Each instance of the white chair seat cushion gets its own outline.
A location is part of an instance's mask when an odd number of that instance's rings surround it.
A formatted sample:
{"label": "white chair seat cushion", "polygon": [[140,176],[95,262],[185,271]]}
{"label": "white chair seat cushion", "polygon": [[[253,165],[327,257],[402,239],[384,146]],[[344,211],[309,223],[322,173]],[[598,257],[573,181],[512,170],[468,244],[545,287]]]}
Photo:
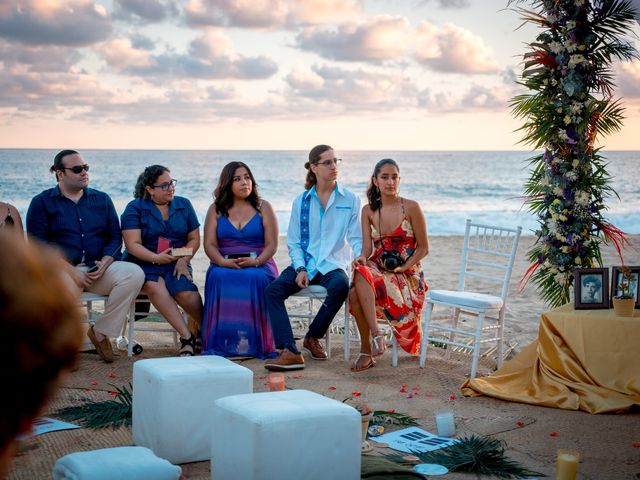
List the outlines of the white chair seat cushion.
{"label": "white chair seat cushion", "polygon": [[486,294],[471,292],[443,290],[429,290],[429,298],[437,302],[445,303],[478,309],[499,309],[503,306],[503,302],[502,298],[497,296]]}

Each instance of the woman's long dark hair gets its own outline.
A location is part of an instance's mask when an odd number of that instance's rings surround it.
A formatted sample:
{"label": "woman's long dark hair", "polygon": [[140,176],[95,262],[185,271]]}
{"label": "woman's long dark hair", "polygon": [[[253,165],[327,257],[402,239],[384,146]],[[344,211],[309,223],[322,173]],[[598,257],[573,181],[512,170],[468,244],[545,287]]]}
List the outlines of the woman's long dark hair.
{"label": "woman's long dark hair", "polygon": [[169,168],[159,165],[152,165],[145,168],[145,169],[138,177],[134,190],[134,198],[141,198],[146,199],[150,197],[145,187],[154,185],[159,177],[166,172],[170,172]]}
{"label": "woman's long dark hair", "polygon": [[250,169],[245,163],[239,161],[235,161],[229,163],[223,167],[219,179],[218,184],[213,193],[215,206],[218,212],[227,216],[229,209],[233,206],[234,200],[234,196],[232,190],[233,178],[237,169],[242,168],[246,169],[252,181],[252,188],[247,200],[256,210],[259,210],[260,202],[260,197],[258,191],[258,186]]}
{"label": "woman's long dark hair", "polygon": [[381,206],[381,196],[379,188],[375,185],[373,181],[379,174],[382,168],[387,165],[392,165],[400,172],[399,166],[394,160],[389,158],[385,158],[377,162],[376,164],[367,189],[366,194],[370,208],[374,211],[378,210]]}
{"label": "woman's long dark hair", "polygon": [[312,172],[310,168],[311,164],[317,164],[319,160],[320,155],[326,151],[332,149],[332,147],[328,145],[321,144],[314,147],[310,150],[308,157],[309,160],[304,165],[307,170],[307,175],[305,180],[305,184],[304,188],[307,190],[317,183],[316,175]]}

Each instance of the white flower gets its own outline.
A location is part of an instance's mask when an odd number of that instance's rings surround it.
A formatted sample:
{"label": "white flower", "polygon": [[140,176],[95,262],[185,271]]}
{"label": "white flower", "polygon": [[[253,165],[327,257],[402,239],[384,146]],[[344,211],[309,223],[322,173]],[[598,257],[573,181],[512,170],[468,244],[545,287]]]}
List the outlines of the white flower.
{"label": "white flower", "polygon": [[572,20],[566,23],[566,29],[571,30],[575,29],[576,27],[576,22]]}
{"label": "white flower", "polygon": [[574,0],[574,2],[576,6],[580,6],[584,5],[585,1],[586,0]]}
{"label": "white flower", "polygon": [[589,193],[588,193],[584,191],[577,191],[575,197],[575,202],[579,205],[585,207],[588,205],[590,197]]}
{"label": "white flower", "polygon": [[569,108],[571,113],[574,115],[578,114],[581,110],[582,109],[582,105],[576,102],[572,102],[571,106]]}
{"label": "white flower", "polygon": [[572,162],[572,166],[573,168],[577,168],[579,166],[580,162],[578,159],[574,159]]}
{"label": "white flower", "polygon": [[563,197],[563,190],[561,187],[557,186],[553,188],[553,194],[558,197]]}
{"label": "white flower", "polygon": [[540,182],[541,186],[548,186],[549,184],[549,178],[546,176],[545,176],[541,178]]}
{"label": "white flower", "polygon": [[573,69],[574,68],[581,63],[585,62],[585,58],[583,55],[577,54],[575,55],[571,55],[568,63],[568,67]]}
{"label": "white flower", "polygon": [[574,261],[575,265],[581,265],[582,263],[582,261],[580,257],[576,257]]}
{"label": "white flower", "polygon": [[566,48],[568,52],[572,53],[576,51],[577,47],[577,45],[575,42],[569,41],[566,44]]}
{"label": "white flower", "polygon": [[551,82],[552,86],[556,86],[558,83],[556,79],[554,77]]}
{"label": "white flower", "polygon": [[565,141],[569,140],[569,137],[565,131],[566,130],[561,129],[559,130],[558,131],[558,136],[559,140],[564,142]]}
{"label": "white flower", "polygon": [[561,43],[556,41],[553,41],[548,44],[549,48],[553,53],[557,54],[563,51],[563,47]]}
{"label": "white flower", "polygon": [[564,119],[563,120],[565,124],[566,125],[570,124],[572,120],[570,116],[569,115],[565,115]]}
{"label": "white flower", "polygon": [[567,180],[571,181],[575,181],[577,178],[577,174],[573,171],[569,171],[564,175]]}

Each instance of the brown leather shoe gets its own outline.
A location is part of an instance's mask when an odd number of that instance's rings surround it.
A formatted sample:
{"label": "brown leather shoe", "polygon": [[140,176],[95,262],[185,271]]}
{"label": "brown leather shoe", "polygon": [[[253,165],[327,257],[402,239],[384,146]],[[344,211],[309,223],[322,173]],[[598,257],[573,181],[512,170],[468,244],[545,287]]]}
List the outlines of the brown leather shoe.
{"label": "brown leather shoe", "polygon": [[285,348],[277,358],[267,360],[264,365],[267,370],[284,371],[302,369],[305,367],[304,357],[300,354],[296,354]]}
{"label": "brown leather shoe", "polygon": [[319,360],[327,360],[328,356],[324,348],[318,339],[311,337],[305,337],[303,343],[303,349],[310,354],[312,359]]}
{"label": "brown leather shoe", "polygon": [[94,327],[93,325],[88,329],[87,334],[88,338],[90,339],[100,357],[107,363],[112,363],[114,360],[114,356],[112,348],[111,343],[108,337],[104,337],[101,341],[98,341],[94,331]]}

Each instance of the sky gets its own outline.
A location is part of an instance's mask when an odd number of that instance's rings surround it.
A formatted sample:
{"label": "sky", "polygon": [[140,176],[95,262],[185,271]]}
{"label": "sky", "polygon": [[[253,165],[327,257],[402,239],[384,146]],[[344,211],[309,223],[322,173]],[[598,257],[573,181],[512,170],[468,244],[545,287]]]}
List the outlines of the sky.
{"label": "sky", "polygon": [[[305,149],[322,142],[341,149],[386,150],[528,150],[520,143],[519,121],[510,114],[509,99],[521,91],[516,84],[526,43],[535,40],[536,30],[530,26],[522,27],[518,14],[507,7],[507,0],[0,0],[0,148],[283,149]],[[615,65],[617,91],[627,109],[623,131],[602,139],[602,145],[612,150],[640,150],[640,61]]]}

